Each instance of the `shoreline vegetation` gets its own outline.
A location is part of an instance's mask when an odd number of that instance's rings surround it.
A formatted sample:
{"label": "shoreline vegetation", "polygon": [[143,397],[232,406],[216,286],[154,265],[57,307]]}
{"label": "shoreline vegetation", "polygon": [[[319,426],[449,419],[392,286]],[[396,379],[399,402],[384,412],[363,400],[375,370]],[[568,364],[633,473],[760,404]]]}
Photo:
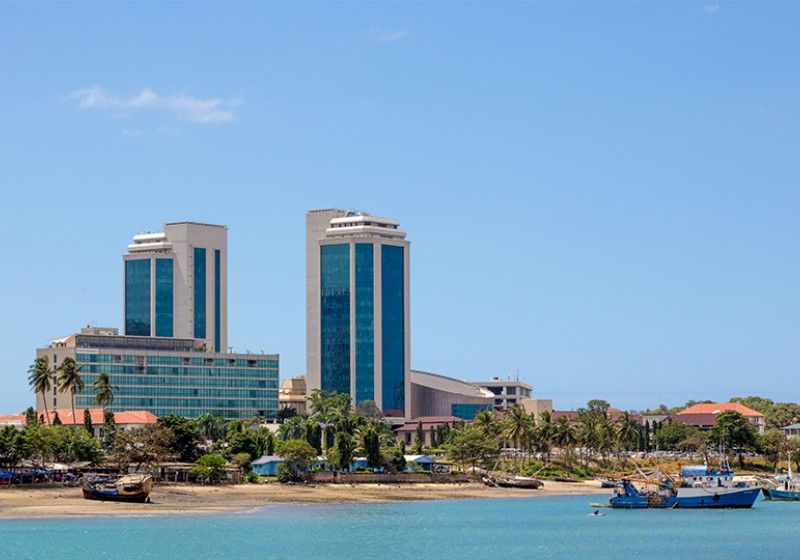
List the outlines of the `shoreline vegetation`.
{"label": "shoreline vegetation", "polygon": [[597,481],[561,482],[547,480],[539,490],[491,487],[475,482],[452,484],[281,484],[277,483],[261,484],[218,485],[169,484],[154,487],[149,504],[90,501],[83,499],[80,488],[70,487],[8,487],[0,489],[0,519],[31,518],[107,517],[216,514],[242,512],[265,506],[293,504],[376,503],[382,502],[469,499],[505,499],[573,495],[590,495],[609,494],[609,489],[602,489]]}

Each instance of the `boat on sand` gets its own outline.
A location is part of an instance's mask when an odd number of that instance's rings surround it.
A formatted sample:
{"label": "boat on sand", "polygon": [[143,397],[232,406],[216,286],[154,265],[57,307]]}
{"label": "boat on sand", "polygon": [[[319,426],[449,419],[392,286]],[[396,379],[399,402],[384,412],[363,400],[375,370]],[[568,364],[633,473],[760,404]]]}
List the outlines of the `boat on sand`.
{"label": "boat on sand", "polygon": [[103,478],[87,479],[82,485],[83,498],[91,500],[133,502],[139,502],[143,503],[149,501],[149,496],[152,489],[153,481],[151,475],[131,474],[115,478]]}

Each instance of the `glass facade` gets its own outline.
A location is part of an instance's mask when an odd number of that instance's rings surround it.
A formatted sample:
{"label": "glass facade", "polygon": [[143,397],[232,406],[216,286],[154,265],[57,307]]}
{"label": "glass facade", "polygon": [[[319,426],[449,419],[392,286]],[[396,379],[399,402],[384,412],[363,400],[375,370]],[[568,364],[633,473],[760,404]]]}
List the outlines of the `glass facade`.
{"label": "glass facade", "polygon": [[474,420],[479,411],[490,410],[491,406],[487,404],[451,404],[451,415],[465,420]]}
{"label": "glass facade", "polygon": [[174,333],[173,327],[174,307],[174,264],[172,259],[164,258],[157,258],[155,261],[155,270],[156,274],[155,283],[155,321],[156,327],[155,332],[155,336],[164,337],[172,337]]}
{"label": "glass facade", "polygon": [[320,255],[320,286],[321,356],[321,386],[323,390],[350,394],[350,284],[349,280],[350,260],[350,247],[347,243],[335,245],[322,245]]}
{"label": "glass facade", "polygon": [[220,250],[215,250],[214,255],[214,328],[214,350],[220,352],[224,350],[220,347],[221,341],[221,254]]}
{"label": "glass facade", "polygon": [[382,345],[382,401],[384,414],[388,416],[403,416],[405,407],[405,327],[404,304],[404,246],[381,245],[381,287],[382,319],[381,323]]}
{"label": "glass facade", "polygon": [[158,416],[173,414],[189,417],[196,417],[206,413],[231,419],[246,419],[258,416],[274,419],[278,406],[278,390],[279,364],[276,356],[255,356],[227,355],[223,359],[217,354],[208,355],[200,352],[172,355],[163,353],[143,352],[134,355],[124,353],[124,349],[108,349],[102,352],[83,352],[79,349],[76,356],[86,386],[76,396],[76,408],[94,407],[92,386],[100,373],[107,373],[116,387],[114,400],[108,408],[113,411],[136,410],[148,410]]}
{"label": "glass facade", "polygon": [[194,293],[193,297],[194,311],[194,338],[206,339],[206,249],[202,248],[194,248]]}
{"label": "glass facade", "polygon": [[374,293],[374,244],[355,244],[355,320],[356,388],[355,403],[358,404],[366,400],[374,400]]}
{"label": "glass facade", "polygon": [[125,334],[132,336],[151,336],[151,261],[147,259],[125,260]]}

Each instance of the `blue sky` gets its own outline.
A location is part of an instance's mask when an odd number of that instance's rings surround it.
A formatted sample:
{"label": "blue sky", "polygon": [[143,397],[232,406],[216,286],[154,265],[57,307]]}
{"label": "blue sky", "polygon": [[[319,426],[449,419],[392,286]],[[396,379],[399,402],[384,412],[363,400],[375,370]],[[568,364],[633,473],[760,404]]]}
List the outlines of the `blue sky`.
{"label": "blue sky", "polygon": [[558,409],[572,409],[600,397],[625,410],[757,394],[781,401],[800,401],[799,223],[800,54],[800,4],[791,2],[391,3],[92,3],[0,3],[0,147],[4,245],[0,413],[17,412],[34,403],[26,378],[37,347],[86,325],[122,326],[122,255],[134,234],[184,220],[224,224],[229,228],[229,342],[236,350],[278,352],[283,377],[305,372],[304,220],[307,209],[341,206],[398,219],[411,241],[411,367],[472,380],[517,373]]}

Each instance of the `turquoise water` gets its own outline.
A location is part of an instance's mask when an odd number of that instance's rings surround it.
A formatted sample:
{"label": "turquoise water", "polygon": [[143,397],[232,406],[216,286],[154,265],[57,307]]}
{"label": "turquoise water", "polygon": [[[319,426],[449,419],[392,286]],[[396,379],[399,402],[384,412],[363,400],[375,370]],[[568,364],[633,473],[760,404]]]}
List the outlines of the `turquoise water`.
{"label": "turquoise water", "polygon": [[652,560],[697,559],[788,559],[800,557],[800,503],[776,503],[759,500],[752,510],[604,510],[605,517],[592,517],[587,503],[601,498],[581,496],[499,500],[467,500],[399,503],[271,506],[244,513],[208,516],[12,520],[0,520],[0,557],[4,559],[191,559],[276,559],[323,560],[360,559],[423,560],[432,559],[485,560],[502,558],[619,560],[629,558]]}

